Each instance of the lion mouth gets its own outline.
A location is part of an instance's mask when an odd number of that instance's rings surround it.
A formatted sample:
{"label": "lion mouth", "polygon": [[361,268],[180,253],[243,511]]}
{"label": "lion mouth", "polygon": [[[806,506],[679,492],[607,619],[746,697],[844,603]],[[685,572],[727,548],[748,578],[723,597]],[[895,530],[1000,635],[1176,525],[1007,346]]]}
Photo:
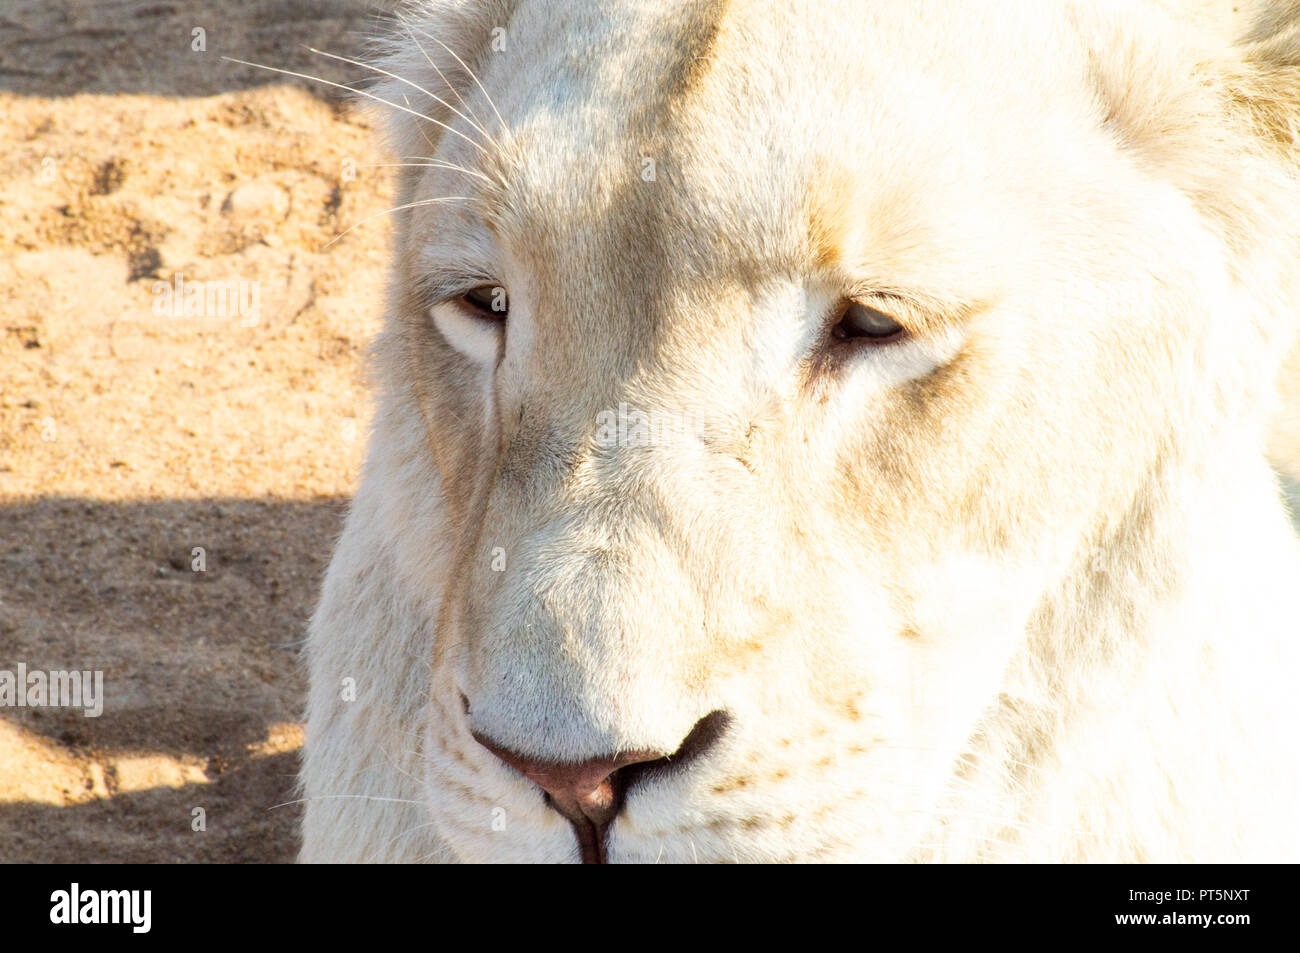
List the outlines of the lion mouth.
{"label": "lion mouth", "polygon": [[518,754],[476,732],[472,733],[475,740],[499,759],[543,789],[545,803],[570,822],[578,844],[582,864],[608,863],[607,844],[609,831],[624,805],[630,788],[647,777],[681,772],[711,749],[726,730],[731,718],[725,710],[715,710],[698,721],[675,752],[669,754],[653,751],[629,751],[576,763],[554,762]]}

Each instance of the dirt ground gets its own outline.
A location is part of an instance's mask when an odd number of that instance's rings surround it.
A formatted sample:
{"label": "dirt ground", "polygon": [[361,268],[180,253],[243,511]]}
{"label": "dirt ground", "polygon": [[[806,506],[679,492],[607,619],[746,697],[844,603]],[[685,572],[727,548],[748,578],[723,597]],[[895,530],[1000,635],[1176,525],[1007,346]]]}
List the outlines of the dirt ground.
{"label": "dirt ground", "polygon": [[[391,173],[375,146],[374,116],[350,107],[337,91],[228,63],[223,55],[354,83],[363,73],[308,52],[308,46],[354,56],[378,21],[362,2],[273,0],[10,0],[0,7],[0,670],[101,670],[104,678],[104,714],[94,719],[69,709],[0,707],[0,861],[289,861],[295,856],[299,811],[293,800],[303,691],[296,655],[359,465],[370,410],[362,377],[364,350],[382,311],[386,218],[381,215],[326,247],[346,227],[388,207]],[[192,286],[201,289],[194,310],[184,308]]]}

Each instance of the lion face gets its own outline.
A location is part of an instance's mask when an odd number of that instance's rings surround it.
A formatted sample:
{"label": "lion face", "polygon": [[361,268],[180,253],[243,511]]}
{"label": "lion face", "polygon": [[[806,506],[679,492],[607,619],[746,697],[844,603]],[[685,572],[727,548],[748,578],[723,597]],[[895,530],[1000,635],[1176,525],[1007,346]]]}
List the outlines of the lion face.
{"label": "lion face", "polygon": [[[439,553],[405,560],[403,587],[424,597],[433,640],[423,791],[438,834],[462,860],[675,860],[904,859],[921,851],[1006,711],[1052,710],[1050,659],[1068,653],[1081,580],[1104,574],[1133,502],[1185,434],[1249,405],[1244,373],[1268,332],[1234,281],[1224,240],[1161,149],[1124,124],[1147,104],[1110,100],[1105,77],[1089,28],[1053,4],[1007,4],[995,24],[984,6],[736,3],[607,4],[598,12],[525,2],[480,22],[472,80],[428,33],[411,32],[397,73],[445,101],[405,95],[441,118],[438,127],[408,118],[401,149],[424,158],[403,179],[393,313],[380,353],[399,429],[415,434],[400,483],[417,518],[390,528],[396,546]],[[1155,74],[1151,94],[1195,114],[1196,84],[1177,86],[1181,106]]]}

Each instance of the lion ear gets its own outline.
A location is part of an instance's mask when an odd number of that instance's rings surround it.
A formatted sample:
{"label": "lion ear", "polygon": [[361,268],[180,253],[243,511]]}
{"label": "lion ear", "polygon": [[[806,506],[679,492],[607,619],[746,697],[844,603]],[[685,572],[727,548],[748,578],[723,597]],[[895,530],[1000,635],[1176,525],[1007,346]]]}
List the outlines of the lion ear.
{"label": "lion ear", "polygon": [[1300,0],[1269,0],[1257,5],[1255,14],[1235,46],[1236,65],[1227,72],[1226,87],[1233,101],[1257,136],[1275,150],[1278,157],[1294,171],[1300,174]]}
{"label": "lion ear", "polygon": [[1300,0],[1154,0],[1158,6],[1208,39],[1209,44],[1227,51],[1225,78],[1239,108],[1246,110],[1257,134],[1284,149],[1291,162],[1300,162],[1295,150],[1300,149]]}
{"label": "lion ear", "polygon": [[[1085,44],[1105,124],[1125,146],[1143,157],[1151,167],[1193,193],[1204,190],[1209,199],[1226,177],[1241,177],[1243,152],[1264,161],[1293,179],[1300,173],[1300,0],[1090,0],[1069,6]],[[1247,178],[1262,171],[1250,161]]]}
{"label": "lion ear", "polygon": [[[1228,271],[1240,293],[1249,299],[1249,317],[1260,335],[1243,344],[1242,358],[1258,381],[1275,376],[1285,361],[1283,400],[1292,403],[1300,394],[1300,216],[1300,0],[1091,0],[1070,5],[1087,53],[1098,121],[1149,175],[1163,180],[1186,196],[1224,246]],[[1292,404],[1282,411],[1290,425],[1281,427],[1274,442],[1275,459],[1288,458],[1288,467],[1300,476],[1300,408]]]}
{"label": "lion ear", "polygon": [[[1256,5],[1252,19],[1236,45],[1237,65],[1228,71],[1225,85],[1232,103],[1252,133],[1294,179],[1300,178],[1300,0],[1267,0]],[[1294,481],[1289,487],[1293,507],[1300,503],[1300,311],[1291,295],[1295,316],[1293,341],[1288,358],[1284,360],[1279,379],[1279,404],[1270,439],[1270,457],[1275,467]],[[1292,250],[1300,272],[1300,243]],[[1294,509],[1293,515],[1300,530],[1300,509]],[[1300,288],[1298,279],[1292,288]]]}
{"label": "lion ear", "polygon": [[1300,235],[1300,0],[1148,0],[1091,0],[1070,5],[1087,51],[1100,122],[1149,172],[1181,190],[1221,236],[1242,265],[1261,253],[1275,259],[1273,276],[1259,276],[1279,297],[1288,296],[1300,280],[1300,251],[1293,248]]}

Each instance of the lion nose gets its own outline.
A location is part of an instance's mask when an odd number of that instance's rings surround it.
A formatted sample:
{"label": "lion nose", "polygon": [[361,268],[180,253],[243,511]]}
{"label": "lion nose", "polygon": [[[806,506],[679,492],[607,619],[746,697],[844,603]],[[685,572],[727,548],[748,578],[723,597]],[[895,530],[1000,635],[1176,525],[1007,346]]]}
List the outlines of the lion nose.
{"label": "lion nose", "polygon": [[603,862],[603,834],[621,808],[627,784],[625,768],[666,760],[666,753],[651,751],[632,751],[571,764],[553,762],[524,756],[506,749],[475,733],[475,739],[507,765],[524,775],[545,791],[552,806],[573,824],[578,834],[583,862]]}
{"label": "lion nose", "polygon": [[474,739],[507,765],[525,776],[544,791],[551,806],[570,821],[576,833],[583,863],[605,863],[605,833],[621,809],[629,781],[650,768],[672,765],[679,767],[704,753],[726,728],[728,717],[724,711],[715,711],[698,722],[676,752],[634,751],[572,763],[555,762],[518,754],[474,731]]}

